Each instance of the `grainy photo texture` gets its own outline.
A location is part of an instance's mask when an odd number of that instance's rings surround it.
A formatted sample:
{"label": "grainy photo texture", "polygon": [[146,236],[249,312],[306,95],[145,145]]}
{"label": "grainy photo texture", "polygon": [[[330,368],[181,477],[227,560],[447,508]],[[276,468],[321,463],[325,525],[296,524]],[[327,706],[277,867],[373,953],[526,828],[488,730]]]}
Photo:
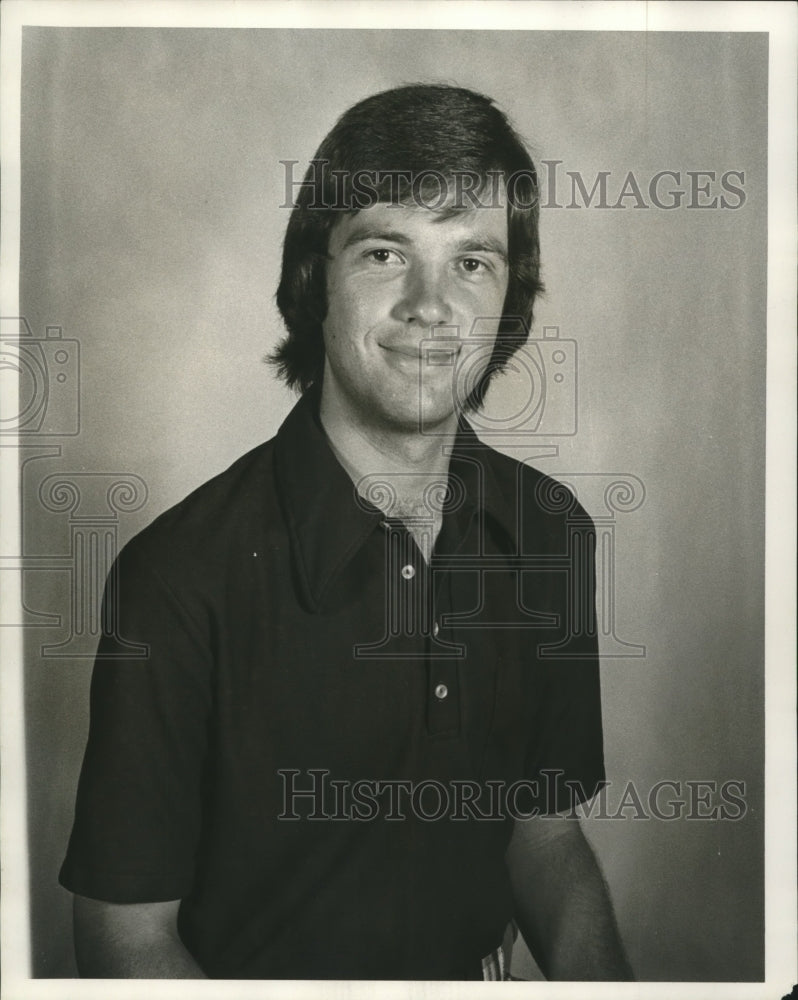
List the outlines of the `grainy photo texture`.
{"label": "grainy photo texture", "polygon": [[429,980],[529,979],[754,982],[764,979],[764,547],[768,36],[764,33],[29,27],[22,34],[20,310],[2,319],[4,365],[19,379],[19,406],[2,427],[18,451],[22,504],[22,621],[25,628],[25,706],[33,977]]}

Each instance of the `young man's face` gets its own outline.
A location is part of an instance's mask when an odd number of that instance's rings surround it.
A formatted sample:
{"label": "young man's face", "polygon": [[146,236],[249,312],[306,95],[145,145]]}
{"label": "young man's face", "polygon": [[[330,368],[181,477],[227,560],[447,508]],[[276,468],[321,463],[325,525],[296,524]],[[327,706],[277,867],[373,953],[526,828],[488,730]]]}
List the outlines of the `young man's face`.
{"label": "young man's face", "polygon": [[[381,204],[342,217],[331,232],[327,273],[328,312],[323,325],[326,356],[322,394],[322,411],[360,425],[412,433],[424,429],[455,429],[456,413],[489,360],[508,286],[508,246],[506,208],[501,205],[458,212],[448,215],[421,207]],[[434,350],[429,349],[435,327]]]}

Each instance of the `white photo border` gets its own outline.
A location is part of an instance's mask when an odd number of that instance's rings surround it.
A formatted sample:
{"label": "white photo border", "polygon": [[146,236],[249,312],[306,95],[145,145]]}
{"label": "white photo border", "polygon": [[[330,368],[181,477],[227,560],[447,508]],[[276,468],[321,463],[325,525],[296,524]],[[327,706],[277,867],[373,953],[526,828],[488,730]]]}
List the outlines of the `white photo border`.
{"label": "white photo border", "polygon": [[[796,9],[791,3],[559,2],[386,2],[375,6],[354,2],[265,2],[109,0],[7,0],[2,6],[2,218],[0,222],[0,315],[19,316],[21,31],[24,25],[88,26],[335,28],[450,28],[456,18],[457,29],[768,32],[769,40],[767,471],[766,590],[766,977],[764,983],[639,983],[629,984],[507,983],[504,988],[524,997],[657,998],[722,998],[726,1000],[773,1000],[788,993],[798,978],[796,955],[795,523],[795,505],[796,109]],[[0,839],[3,854],[2,919],[3,989],[8,998],[108,998],[107,981],[30,979],[21,630],[2,628],[2,787]],[[1,552],[19,552],[19,504],[16,456],[12,447],[0,448],[3,520]],[[271,997],[371,997],[374,983],[269,982]],[[381,983],[383,997],[476,997],[492,987],[477,983]],[[259,997],[265,993],[262,982],[191,982],[191,997]],[[188,996],[185,982],[153,981],[143,986],[153,999]],[[20,606],[19,574],[3,574],[2,602]],[[139,1000],[143,984],[132,981],[115,981],[112,996]]]}

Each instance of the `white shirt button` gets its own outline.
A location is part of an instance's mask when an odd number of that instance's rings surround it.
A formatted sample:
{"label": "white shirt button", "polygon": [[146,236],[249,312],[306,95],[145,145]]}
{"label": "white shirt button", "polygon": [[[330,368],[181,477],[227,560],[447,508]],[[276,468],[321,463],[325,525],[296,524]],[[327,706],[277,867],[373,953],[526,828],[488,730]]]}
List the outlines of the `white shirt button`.
{"label": "white shirt button", "polygon": [[440,629],[439,625],[436,621],[433,625],[432,632],[433,637],[437,638],[438,634],[439,636]]}
{"label": "white shirt button", "polygon": [[411,580],[415,575],[415,568],[409,564],[404,566],[401,570],[401,574],[405,580]]}
{"label": "white shirt button", "polygon": [[448,693],[448,687],[444,684],[438,684],[435,688],[435,695],[439,700],[443,700],[447,697]]}

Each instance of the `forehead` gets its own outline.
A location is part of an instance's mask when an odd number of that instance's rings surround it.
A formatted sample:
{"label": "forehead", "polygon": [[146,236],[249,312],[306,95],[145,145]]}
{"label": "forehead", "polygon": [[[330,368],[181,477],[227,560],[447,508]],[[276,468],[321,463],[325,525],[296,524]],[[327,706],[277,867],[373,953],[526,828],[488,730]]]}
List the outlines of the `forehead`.
{"label": "forehead", "polygon": [[340,218],[334,223],[329,242],[330,253],[336,253],[354,244],[371,239],[384,239],[392,241],[430,245],[469,245],[473,250],[484,244],[485,250],[495,249],[507,253],[507,210],[502,204],[482,207],[434,209],[402,203],[378,203],[355,212],[342,213]]}

